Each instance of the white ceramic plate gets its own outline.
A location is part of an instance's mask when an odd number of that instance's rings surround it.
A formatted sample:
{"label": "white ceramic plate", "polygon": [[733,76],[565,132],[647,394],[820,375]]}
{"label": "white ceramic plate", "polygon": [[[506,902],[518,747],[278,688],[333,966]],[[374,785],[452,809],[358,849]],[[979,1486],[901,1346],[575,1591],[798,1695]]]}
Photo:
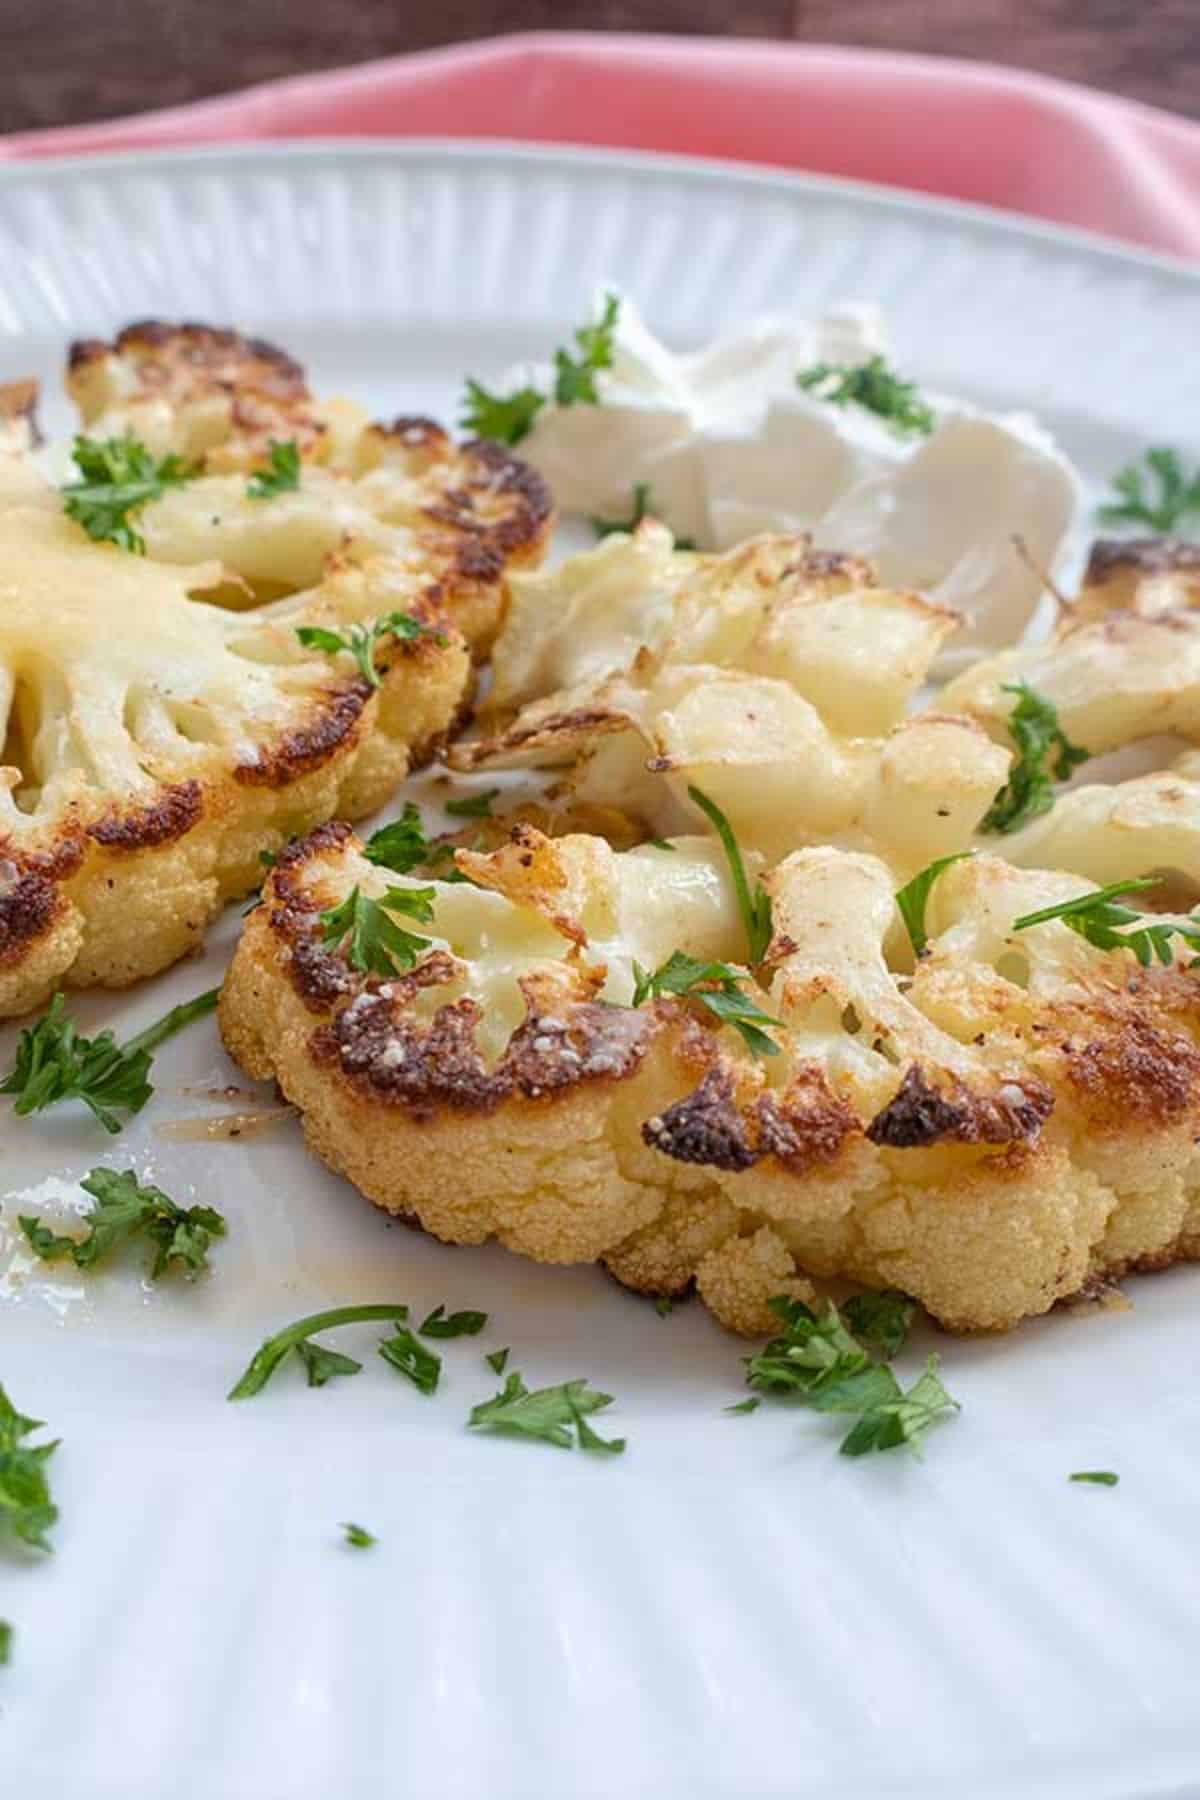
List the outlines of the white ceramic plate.
{"label": "white ceramic plate", "polygon": [[[742,1394],[739,1349],[695,1306],[663,1318],[594,1271],[545,1271],[496,1251],[450,1250],[395,1227],[306,1156],[291,1125],[247,1144],[172,1141],[162,1124],[215,1110],[182,1090],[232,1078],[209,1021],[159,1053],[157,1098],[117,1141],[67,1112],[21,1123],[0,1112],[0,1380],[64,1440],[52,1470],[62,1512],[53,1559],[0,1559],[0,1613],[18,1628],[14,1664],[0,1676],[2,1791],[73,1800],[357,1800],[372,1793],[451,1800],[653,1796],[658,1800],[824,1795],[1101,1796],[1199,1793],[1196,1315],[1200,1270],[1130,1283],[1136,1311],[1057,1315],[1002,1340],[940,1345],[962,1416],[931,1440],[927,1461],[839,1459],[830,1422],[766,1408],[751,1419],[721,1413]],[[987,403],[1033,405],[1097,480],[1150,441],[1196,449],[1198,276],[1183,267],[999,216],[840,184],[657,159],[479,146],[340,144],[38,165],[0,171],[0,379],[38,372],[56,393],[65,340],[149,315],[235,322],[275,338],[310,363],[319,388],[350,390],[378,410],[454,412],[465,372],[489,372],[562,336],[605,275],[618,278],[657,328],[683,343],[760,312],[870,296],[890,309],[906,369]],[[211,1199],[231,1221],[212,1279],[192,1288],[34,1268],[14,1242],[15,1212],[44,1209],[99,1161],[149,1174],[180,1200]],[[488,1309],[486,1336],[448,1345],[443,1391],[427,1401],[377,1361],[367,1328],[338,1338],[367,1362],[361,1377],[309,1392],[290,1368],[255,1402],[227,1406],[224,1393],[263,1334],[318,1305],[394,1299]],[[609,1418],[630,1446],[615,1462],[467,1435],[466,1411],[496,1387],[481,1351],[503,1344],[533,1384],[584,1374],[619,1399]],[[238,928],[235,908],[200,961],[131,994],[80,999],[81,1019],[130,1032],[218,978]],[[1120,1470],[1118,1490],[1068,1485],[1072,1469]],[[368,1554],[339,1543],[347,1518],[378,1534]]]}

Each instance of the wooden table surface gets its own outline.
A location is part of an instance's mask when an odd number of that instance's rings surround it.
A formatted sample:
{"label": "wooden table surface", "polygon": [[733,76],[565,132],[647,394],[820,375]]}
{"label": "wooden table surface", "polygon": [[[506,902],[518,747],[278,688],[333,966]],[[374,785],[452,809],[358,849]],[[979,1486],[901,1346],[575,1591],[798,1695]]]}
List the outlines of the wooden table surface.
{"label": "wooden table surface", "polygon": [[712,0],[603,0],[593,7],[566,0],[451,0],[421,6],[402,0],[68,0],[0,0],[0,132],[88,121],[181,102],[252,82],[505,31],[598,28],[781,38],[804,42],[833,42],[989,59],[1078,81],[1200,117],[1200,0],[1154,0],[1140,7],[1127,0],[755,0],[739,7]]}

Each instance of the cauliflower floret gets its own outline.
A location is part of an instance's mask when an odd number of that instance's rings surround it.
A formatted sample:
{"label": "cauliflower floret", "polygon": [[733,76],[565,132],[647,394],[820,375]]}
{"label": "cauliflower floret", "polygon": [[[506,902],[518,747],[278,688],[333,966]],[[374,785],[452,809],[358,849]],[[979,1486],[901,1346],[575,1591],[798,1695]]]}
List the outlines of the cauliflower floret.
{"label": "cauliflower floret", "polygon": [[91,539],[57,507],[0,506],[0,1015],[20,1014],[40,1004],[58,985],[122,985],[163,968],[194,947],[223,900],[258,885],[261,852],[339,811],[359,814],[381,805],[418,755],[428,755],[462,708],[471,678],[467,646],[413,583],[406,608],[422,627],[410,642],[383,638],[381,685],[374,690],[349,661],[301,644],[296,628],[314,625],[344,633],[402,605],[394,569],[372,563],[247,617],[197,598],[220,576],[216,569],[168,566]]}
{"label": "cauliflower floret", "polygon": [[749,1334],[768,1328],[773,1294],[807,1295],[809,1275],[902,1287],[952,1329],[1005,1328],[1079,1291],[1091,1278],[1194,1253],[1200,1222],[1200,1073],[1192,979],[1182,964],[1135,973],[1128,951],[1101,952],[1058,920],[1016,932],[1015,919],[1080,892],[1079,879],[980,856],[946,870],[928,900],[929,950],[915,970],[898,952],[892,873],[878,858],[824,847],[799,850],[767,875],[776,931],[756,985],[747,971],[743,985],[776,1020],[777,1054],[755,1062],[732,1031],[671,998],[631,1008],[634,962],[651,969],[677,949],[703,960],[736,957],[742,929],[725,874],[706,840],[683,840],[669,856],[648,847],[619,855],[597,838],[548,839],[526,825],[498,852],[457,854],[469,884],[436,884],[428,948],[405,975],[362,974],[322,938],[321,915],[355,890],[378,897],[386,883],[343,828],[329,826],[283,856],[238,949],[220,1004],[225,1043],[253,1076],[273,1077],[301,1111],[312,1147],[377,1203],[454,1242],[499,1241],[545,1261],[603,1259],[618,1278],[643,1291],[678,1294],[692,1283],[723,1324]]}
{"label": "cauliflower floret", "polygon": [[[725,811],[740,839],[774,860],[805,841],[877,848],[905,875],[959,846],[987,809],[1004,779],[1010,757],[974,722],[933,713],[906,719],[907,706],[955,619],[916,596],[881,589],[860,560],[813,552],[804,538],[765,537],[722,556],[671,555],[669,533],[649,521],[631,537],[614,537],[551,573],[515,578],[513,605],[496,647],[497,681],[485,736],[456,744],[449,758],[459,768],[576,764],[556,793],[584,806],[621,807],[658,835],[696,827],[701,817],[688,792],[697,785]],[[538,683],[558,679],[568,684],[528,700]],[[524,702],[513,717],[502,712],[513,697]]]}
{"label": "cauliflower floret", "polygon": [[[495,443],[479,441],[456,446],[436,422],[405,416],[388,425],[370,424],[358,407],[313,399],[299,364],[269,344],[210,327],[149,322],[129,327],[110,344],[91,342],[73,346],[67,381],[89,435],[105,438],[131,433],[160,456],[173,451],[198,474],[140,509],[137,525],[155,559],[189,564],[215,558],[233,579],[220,597],[238,607],[316,584],[334,555],[356,561],[385,555],[409,577],[422,576],[434,601],[458,625],[478,656],[487,649],[499,623],[509,570],[540,562],[552,528],[552,500],[540,476]],[[270,443],[295,445],[301,459],[297,484],[265,501],[250,491],[246,475],[268,463]]]}

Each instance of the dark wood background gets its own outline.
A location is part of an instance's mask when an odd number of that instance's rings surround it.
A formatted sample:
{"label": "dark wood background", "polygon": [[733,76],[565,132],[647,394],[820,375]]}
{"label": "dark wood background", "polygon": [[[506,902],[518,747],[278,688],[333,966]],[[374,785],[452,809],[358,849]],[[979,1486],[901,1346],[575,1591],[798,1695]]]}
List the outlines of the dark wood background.
{"label": "dark wood background", "polygon": [[88,121],[178,103],[257,81],[505,31],[598,28],[781,38],[901,49],[988,59],[1073,79],[1200,117],[1200,0],[947,0],[754,0],[738,7],[711,0],[605,0],[589,6],[566,0],[339,0],[0,0],[0,132]]}

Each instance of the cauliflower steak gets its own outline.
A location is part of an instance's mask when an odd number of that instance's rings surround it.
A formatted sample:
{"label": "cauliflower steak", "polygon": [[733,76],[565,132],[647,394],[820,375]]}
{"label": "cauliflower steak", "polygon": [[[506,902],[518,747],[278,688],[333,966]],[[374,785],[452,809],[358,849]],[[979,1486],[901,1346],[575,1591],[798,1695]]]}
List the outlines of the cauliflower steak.
{"label": "cauliflower steak", "polygon": [[429,753],[462,707],[471,677],[467,646],[416,585],[409,583],[410,640],[383,637],[385,669],[376,688],[344,658],[302,644],[298,626],[347,633],[397,609],[405,583],[386,560],[333,569],[321,586],[246,616],[206,603],[202,596],[222,576],[219,567],[170,566],[91,539],[41,492],[8,484],[0,497],[0,1017],[27,1012],[63,985],[123,985],[164,968],[195,946],[223,900],[252,890],[261,878],[260,854],[339,811],[355,817],[382,804],[417,756]]}
{"label": "cauliflower steak", "polygon": [[[686,998],[639,992],[639,976],[679,951],[703,964],[744,954],[743,926],[714,839],[616,853],[595,837],[548,839],[526,825],[494,853],[457,852],[461,882],[428,885],[428,937],[395,975],[355,966],[333,924],[364,894],[387,907],[389,878],[365,860],[347,827],[329,826],[284,853],[247,923],[220,1001],[225,1044],[251,1076],[274,1079],[300,1111],[313,1149],[377,1203],[451,1242],[499,1241],[546,1262],[602,1259],[620,1280],[644,1293],[679,1294],[693,1285],[725,1326],[750,1334],[771,1328],[770,1297],[808,1291],[806,1277],[839,1275],[906,1290],[951,1329],[1006,1328],[1107,1276],[1200,1253],[1200,1067],[1193,985],[1184,960],[1137,971],[1127,951],[1100,951],[1058,919],[1017,930],[1017,919],[1080,893],[1080,879],[980,855],[947,868],[929,896],[929,947],[915,969],[898,935],[892,872],[874,855],[825,847],[795,850],[766,876],[775,929],[762,964],[738,978],[766,1015],[777,1053],[753,1057],[734,1028]],[[394,882],[392,904],[410,910],[412,877]]]}

